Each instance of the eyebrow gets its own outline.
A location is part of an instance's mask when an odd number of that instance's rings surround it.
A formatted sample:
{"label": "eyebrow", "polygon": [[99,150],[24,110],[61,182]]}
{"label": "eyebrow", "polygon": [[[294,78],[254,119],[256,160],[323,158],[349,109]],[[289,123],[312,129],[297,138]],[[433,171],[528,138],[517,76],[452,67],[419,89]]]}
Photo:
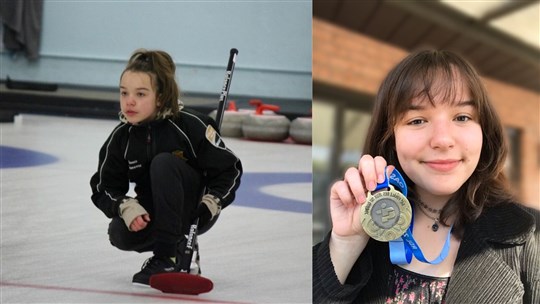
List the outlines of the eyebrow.
{"label": "eyebrow", "polygon": [[[475,104],[473,100],[467,100],[463,101],[460,101],[456,103],[454,103],[455,106],[462,107],[470,106],[475,107]],[[422,110],[426,108],[425,105],[421,104],[410,104],[407,110]]]}
{"label": "eyebrow", "polygon": [[[150,89],[143,87],[139,87],[141,88],[136,88],[136,90],[143,90],[150,91]],[[120,86],[120,89],[126,89],[126,87],[122,86]]]}
{"label": "eyebrow", "polygon": [[461,107],[468,106],[472,106],[474,107],[476,105],[473,100],[469,100],[465,101],[461,101],[456,104],[456,105]]}

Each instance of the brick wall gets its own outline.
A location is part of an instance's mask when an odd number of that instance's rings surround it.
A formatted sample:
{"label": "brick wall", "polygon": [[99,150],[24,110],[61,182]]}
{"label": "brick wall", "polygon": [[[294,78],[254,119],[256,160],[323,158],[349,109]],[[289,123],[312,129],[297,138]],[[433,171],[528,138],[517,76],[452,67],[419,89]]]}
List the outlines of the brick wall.
{"label": "brick wall", "polygon": [[[393,67],[408,54],[407,51],[336,26],[320,19],[313,18],[313,63],[312,67],[314,84],[320,83],[334,87],[338,90],[342,89],[375,95],[381,82],[389,71]],[[521,183],[519,191],[521,199],[528,205],[540,208],[540,94],[533,92],[495,80],[484,78],[485,84],[492,100],[504,124],[520,129],[522,135],[521,158]]]}

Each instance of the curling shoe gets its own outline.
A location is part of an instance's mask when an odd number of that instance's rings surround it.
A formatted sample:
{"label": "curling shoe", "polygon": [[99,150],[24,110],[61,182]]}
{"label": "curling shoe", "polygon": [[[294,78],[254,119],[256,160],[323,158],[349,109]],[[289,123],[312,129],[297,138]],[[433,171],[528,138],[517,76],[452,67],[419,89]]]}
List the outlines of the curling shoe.
{"label": "curling shoe", "polygon": [[141,268],[141,271],[135,274],[132,281],[133,285],[149,286],[150,277],[156,274],[163,273],[178,272],[179,270],[178,266],[169,258],[165,257],[161,257],[153,256],[145,261],[145,262]]}

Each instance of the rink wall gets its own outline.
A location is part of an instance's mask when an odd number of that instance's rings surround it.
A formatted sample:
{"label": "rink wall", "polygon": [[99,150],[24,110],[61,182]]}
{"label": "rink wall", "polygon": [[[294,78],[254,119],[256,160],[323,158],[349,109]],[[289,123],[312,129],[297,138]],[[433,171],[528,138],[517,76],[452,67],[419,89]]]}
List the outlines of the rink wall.
{"label": "rink wall", "polygon": [[109,92],[117,90],[119,76],[132,52],[137,48],[158,49],[170,52],[177,66],[177,79],[185,95],[212,99],[218,96],[222,85],[230,48],[238,48],[239,54],[231,89],[231,96],[238,96],[242,99],[259,98],[277,101],[285,104],[300,103],[303,111],[309,111],[312,91],[311,76],[311,1],[280,2],[203,1],[197,2],[153,1],[58,1],[44,0],[39,58],[31,62],[22,53],[10,54],[3,47],[0,53],[0,81],[5,82],[7,76],[15,80],[57,84],[62,88]]}

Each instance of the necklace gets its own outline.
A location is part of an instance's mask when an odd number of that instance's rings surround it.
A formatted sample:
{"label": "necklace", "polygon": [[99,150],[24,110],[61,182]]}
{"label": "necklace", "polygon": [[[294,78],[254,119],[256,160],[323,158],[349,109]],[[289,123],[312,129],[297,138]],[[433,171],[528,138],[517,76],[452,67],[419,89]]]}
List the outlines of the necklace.
{"label": "necklace", "polygon": [[[418,209],[425,215],[429,218],[434,221],[433,225],[431,227],[432,231],[437,232],[439,228],[439,218],[437,217],[433,217],[427,213],[424,209],[426,205],[423,203],[419,201],[420,205]],[[440,209],[439,211],[436,213],[440,213]],[[434,208],[433,210],[435,210]]]}
{"label": "necklace", "polygon": [[418,200],[418,203],[427,210],[431,212],[431,213],[435,213],[440,214],[442,211],[442,209],[436,209],[432,208],[426,204],[424,203],[420,200]]}

